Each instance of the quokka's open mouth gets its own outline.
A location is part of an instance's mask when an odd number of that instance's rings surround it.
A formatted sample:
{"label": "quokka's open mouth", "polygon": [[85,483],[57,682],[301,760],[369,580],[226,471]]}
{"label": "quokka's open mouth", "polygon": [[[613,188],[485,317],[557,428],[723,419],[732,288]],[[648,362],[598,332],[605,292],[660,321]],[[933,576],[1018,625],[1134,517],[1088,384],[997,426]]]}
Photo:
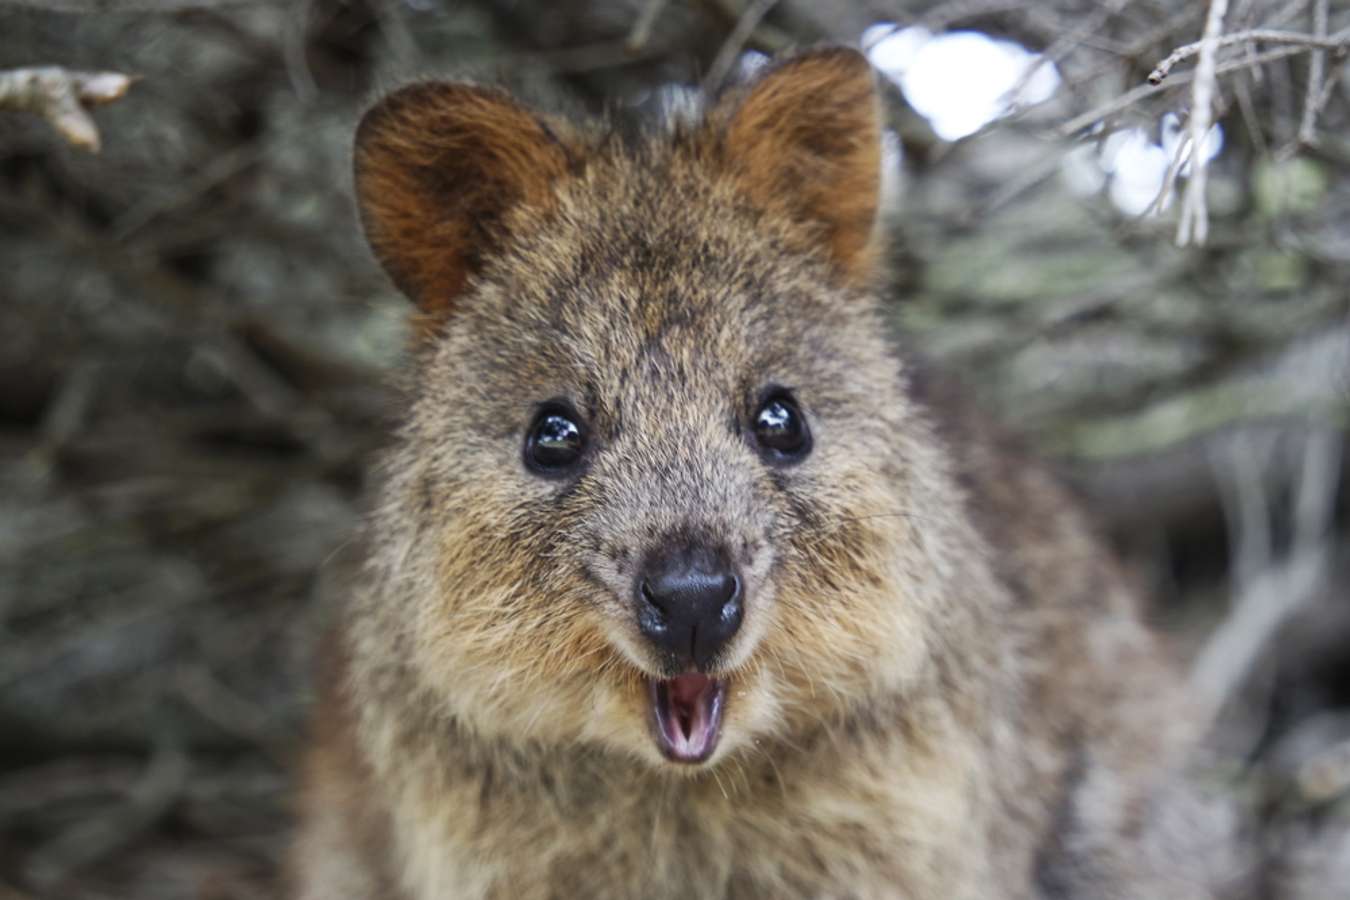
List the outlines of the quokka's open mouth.
{"label": "quokka's open mouth", "polygon": [[723,710],[726,692],[725,682],[698,673],[687,673],[668,680],[649,680],[649,694],[652,707],[656,742],[664,756],[674,762],[696,764],[707,760],[715,750],[721,731]]}

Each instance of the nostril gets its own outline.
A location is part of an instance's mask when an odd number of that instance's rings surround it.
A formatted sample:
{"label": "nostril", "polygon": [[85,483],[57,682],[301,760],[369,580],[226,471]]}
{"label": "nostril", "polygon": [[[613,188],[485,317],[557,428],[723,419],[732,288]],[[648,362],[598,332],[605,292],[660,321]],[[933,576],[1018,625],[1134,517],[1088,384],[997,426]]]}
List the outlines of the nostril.
{"label": "nostril", "polygon": [[733,575],[728,577],[722,606],[719,612],[719,617],[724,624],[732,624],[740,614],[740,602],[742,593],[740,580],[737,576]]}
{"label": "nostril", "polygon": [[663,639],[668,631],[668,617],[666,607],[653,590],[646,579],[640,581],[638,593],[642,601],[638,610],[638,621],[641,631],[653,639]]}
{"label": "nostril", "polygon": [[667,611],[663,602],[655,593],[646,579],[642,579],[640,586],[640,593],[645,603],[652,608],[658,613],[664,616]]}

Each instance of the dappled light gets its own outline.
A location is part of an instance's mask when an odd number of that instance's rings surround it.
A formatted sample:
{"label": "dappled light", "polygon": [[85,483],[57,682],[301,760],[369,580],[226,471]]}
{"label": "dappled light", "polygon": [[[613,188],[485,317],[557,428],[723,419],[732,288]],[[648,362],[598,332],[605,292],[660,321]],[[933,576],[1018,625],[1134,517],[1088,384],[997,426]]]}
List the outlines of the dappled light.
{"label": "dappled light", "polygon": [[1012,41],[995,39],[979,32],[961,31],[935,35],[919,25],[901,29],[889,24],[873,25],[861,39],[874,65],[901,87],[908,102],[928,120],[939,137],[952,142],[972,134],[1015,109],[1044,102],[1054,95],[1061,81],[1056,67]]}

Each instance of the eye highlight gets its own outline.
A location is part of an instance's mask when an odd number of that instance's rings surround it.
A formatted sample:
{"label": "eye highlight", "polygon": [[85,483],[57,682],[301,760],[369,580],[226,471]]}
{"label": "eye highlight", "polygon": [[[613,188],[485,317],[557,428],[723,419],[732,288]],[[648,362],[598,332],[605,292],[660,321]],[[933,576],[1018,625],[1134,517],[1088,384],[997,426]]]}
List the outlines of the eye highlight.
{"label": "eye highlight", "polygon": [[523,450],[524,463],[529,470],[544,477],[564,477],[576,468],[582,460],[586,446],[586,434],[579,417],[568,405],[554,402],[543,406],[536,416],[527,434]]}
{"label": "eye highlight", "polygon": [[786,465],[798,462],[810,453],[812,444],[810,431],[805,418],[794,398],[786,391],[779,390],[772,393],[762,402],[753,420],[753,437],[764,458],[770,463]]}

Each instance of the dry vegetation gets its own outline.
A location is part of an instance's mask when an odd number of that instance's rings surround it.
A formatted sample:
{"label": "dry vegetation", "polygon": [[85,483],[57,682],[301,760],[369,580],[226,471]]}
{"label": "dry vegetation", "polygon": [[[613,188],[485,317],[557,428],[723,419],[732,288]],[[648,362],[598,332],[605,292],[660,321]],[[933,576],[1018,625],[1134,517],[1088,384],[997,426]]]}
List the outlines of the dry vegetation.
{"label": "dry vegetation", "polygon": [[[742,52],[857,37],[876,21],[988,31],[1044,52],[1065,78],[1056,96],[954,145],[939,141],[895,89],[888,95],[906,166],[895,199],[896,319],[911,346],[958,369],[993,410],[1048,455],[1081,490],[1157,599],[1155,612],[1214,706],[1217,760],[1203,772],[1251,813],[1256,896],[1326,898],[1350,895],[1350,595],[1344,433],[1350,408],[1350,8],[1323,0],[1085,0],[576,2],[407,0],[0,0],[0,809],[0,898],[271,898],[288,828],[287,767],[303,723],[308,649],[346,564],[368,461],[398,413],[386,385],[400,355],[406,309],[363,250],[352,213],[348,167],[350,131],[369,96],[414,74],[445,73],[501,80],[556,107],[641,106],[663,84],[719,84]],[[1185,175],[1183,138],[1163,214],[1135,220],[1065,188],[1063,156],[1092,153],[1111,130],[1139,125],[1155,136],[1164,111],[1180,115],[1184,134],[1203,134],[1211,116],[1226,127],[1226,150],[1207,168]]]}

